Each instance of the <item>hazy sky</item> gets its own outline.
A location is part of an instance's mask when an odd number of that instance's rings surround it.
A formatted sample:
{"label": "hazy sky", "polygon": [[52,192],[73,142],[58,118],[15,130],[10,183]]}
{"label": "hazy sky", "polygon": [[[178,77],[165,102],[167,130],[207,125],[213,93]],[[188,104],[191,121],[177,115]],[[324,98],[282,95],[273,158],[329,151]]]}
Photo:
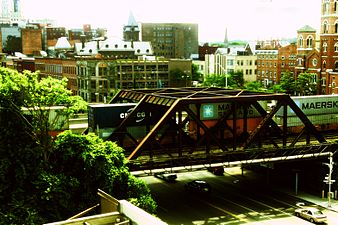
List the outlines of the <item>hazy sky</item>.
{"label": "hazy sky", "polygon": [[204,0],[171,0],[167,1],[153,0],[61,0],[54,1],[48,0],[21,0],[23,14],[28,18],[50,18],[56,20],[58,25],[70,28],[81,28],[83,24],[87,23],[91,24],[93,28],[104,27],[108,29],[108,33],[112,36],[122,37],[122,33],[123,25],[127,24],[130,11],[132,12],[137,22],[158,22],[199,23],[199,41],[203,42],[210,41],[224,41],[225,30],[227,29],[229,40],[240,39],[247,39],[251,40],[290,37],[296,37],[297,30],[305,25],[309,25],[318,30],[320,23],[321,0]]}

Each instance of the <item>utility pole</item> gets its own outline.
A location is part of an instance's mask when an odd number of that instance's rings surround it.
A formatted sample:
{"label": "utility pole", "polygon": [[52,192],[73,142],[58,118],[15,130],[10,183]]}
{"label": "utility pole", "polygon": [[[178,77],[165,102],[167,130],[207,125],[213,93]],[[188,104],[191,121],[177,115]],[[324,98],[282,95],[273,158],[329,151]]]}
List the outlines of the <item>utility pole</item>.
{"label": "utility pole", "polygon": [[328,160],[329,158],[329,163],[323,163],[329,167],[329,172],[326,177],[325,176],[324,182],[328,184],[328,207],[331,207],[331,184],[335,182],[335,180],[330,179],[333,177],[331,177],[333,169],[334,162],[333,161],[333,154],[334,153],[330,152],[329,156]]}

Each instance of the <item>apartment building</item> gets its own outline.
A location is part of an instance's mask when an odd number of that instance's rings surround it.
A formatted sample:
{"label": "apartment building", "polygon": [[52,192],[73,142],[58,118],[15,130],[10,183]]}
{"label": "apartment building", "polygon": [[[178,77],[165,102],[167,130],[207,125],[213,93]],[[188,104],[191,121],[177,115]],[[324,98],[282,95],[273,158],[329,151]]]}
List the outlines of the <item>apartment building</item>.
{"label": "apartment building", "polygon": [[[214,75],[223,75],[228,74],[239,71],[243,72],[243,76],[245,81],[251,82],[252,81],[256,81],[256,73],[257,67],[256,62],[257,58],[250,44],[246,44],[245,46],[231,46],[227,48],[218,48],[214,54],[205,54],[205,76]],[[227,84],[224,85],[227,86]]]}
{"label": "apartment building", "polygon": [[191,55],[198,54],[198,24],[186,23],[142,23],[141,26],[142,41],[148,41],[152,43],[153,48],[155,56],[161,56],[167,58],[177,58],[190,59]]}

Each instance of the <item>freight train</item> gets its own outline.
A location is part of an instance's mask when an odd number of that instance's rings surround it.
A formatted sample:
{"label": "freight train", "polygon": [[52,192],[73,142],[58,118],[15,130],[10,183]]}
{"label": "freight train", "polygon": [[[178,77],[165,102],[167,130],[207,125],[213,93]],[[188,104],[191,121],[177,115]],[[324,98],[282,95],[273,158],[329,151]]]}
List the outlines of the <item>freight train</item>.
{"label": "freight train", "polygon": [[[291,97],[296,104],[304,113],[315,127],[320,131],[338,130],[338,95],[315,95],[313,96],[297,96]],[[287,121],[288,131],[291,133],[299,133],[303,127],[303,123],[288,106],[287,113]],[[281,108],[275,115],[274,120],[278,125],[282,126],[283,122],[283,113]]]}
{"label": "freight train", "polygon": [[[298,107],[302,110],[312,123],[319,131],[334,130],[338,130],[338,95],[318,95],[314,96],[297,96],[291,97]],[[119,103],[117,104],[109,104],[93,105],[89,106],[88,115],[88,126],[90,132],[95,132],[99,137],[106,138],[112,134],[117,127],[134,108],[138,104],[134,103]],[[199,115],[200,119],[207,128],[211,128],[217,124],[224,115],[228,114],[231,109],[231,103],[226,102],[224,103],[207,103],[201,104]],[[247,117],[245,125],[244,111],[242,107],[238,107],[236,113],[236,135],[242,135],[245,126],[249,133],[255,129],[264,118],[252,105],[247,108]],[[147,130],[144,122],[145,112],[139,112],[132,122],[127,127],[127,132],[137,139],[141,139],[145,137],[149,131]],[[304,127],[302,122],[288,106],[287,109],[287,128],[289,133],[299,133]],[[204,131],[195,120],[190,120],[185,127],[185,131],[192,139],[197,140],[198,136],[197,128],[199,130],[199,134],[203,135]],[[224,121],[222,126],[227,127],[224,131],[223,138],[232,138],[233,123],[232,114]],[[283,124],[283,107],[272,117],[276,124],[282,128]],[[268,112],[275,102],[259,101],[260,106]],[[150,129],[155,125],[160,116],[152,116]],[[189,108],[196,114],[197,110],[193,104]],[[157,112],[150,112],[151,115]],[[186,117],[187,113],[182,115]]]}

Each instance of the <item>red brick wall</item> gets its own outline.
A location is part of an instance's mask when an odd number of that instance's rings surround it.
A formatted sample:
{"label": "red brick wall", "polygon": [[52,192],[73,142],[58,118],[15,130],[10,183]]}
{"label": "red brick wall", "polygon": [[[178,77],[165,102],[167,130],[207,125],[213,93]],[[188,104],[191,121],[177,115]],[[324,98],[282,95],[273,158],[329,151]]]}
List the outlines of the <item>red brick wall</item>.
{"label": "red brick wall", "polygon": [[21,30],[22,42],[22,53],[28,55],[39,55],[39,53],[42,49],[42,30],[40,29],[23,29]]}

